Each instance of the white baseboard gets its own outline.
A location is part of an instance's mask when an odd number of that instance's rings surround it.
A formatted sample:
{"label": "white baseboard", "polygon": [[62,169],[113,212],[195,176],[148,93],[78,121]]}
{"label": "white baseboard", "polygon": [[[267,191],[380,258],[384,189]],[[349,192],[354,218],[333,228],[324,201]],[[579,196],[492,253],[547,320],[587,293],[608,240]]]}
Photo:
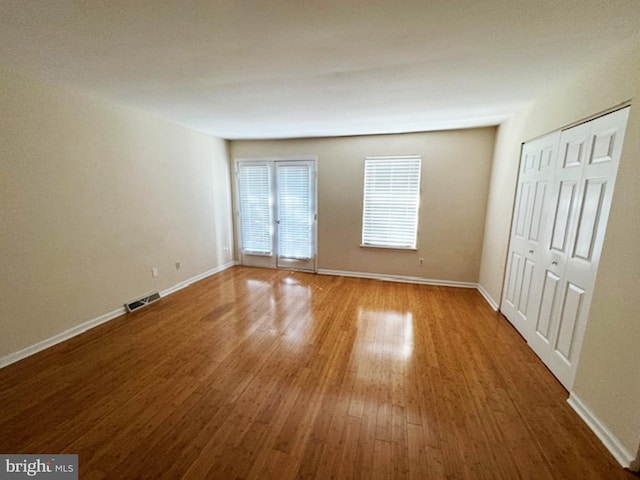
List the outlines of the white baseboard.
{"label": "white baseboard", "polygon": [[576,394],[572,392],[567,402],[573,409],[583,420],[601,441],[622,467],[630,469],[637,468],[637,462],[633,455],[624,447],[620,441],[595,415],[582,401]]}
{"label": "white baseboard", "polygon": [[203,279],[221,272],[238,264],[237,262],[233,261],[220,266],[204,272],[181,282],[173,286],[159,292],[161,297],[165,297],[182,289],[194,283]]}
{"label": "white baseboard", "polygon": [[477,288],[479,292],[484,298],[494,311],[498,311],[499,309],[498,303],[495,301],[482,285],[478,284]]}
{"label": "white baseboard", "polygon": [[426,279],[421,277],[417,277],[397,275],[391,275],[360,272],[346,271],[326,269],[318,269],[317,274],[362,278],[405,283],[420,284],[436,286],[442,286],[466,288],[478,288],[476,283],[431,279]]}
{"label": "white baseboard", "polygon": [[102,315],[98,317],[78,325],[56,335],[4,357],[0,358],[0,369],[9,365],[32,355],[64,341],[82,333],[101,324],[105,323],[126,313],[125,307],[121,307],[117,309]]}
{"label": "white baseboard", "polygon": [[376,274],[372,273],[324,269],[320,269],[316,272],[319,274],[351,277],[373,279],[405,283],[422,284],[426,285],[465,288],[476,288],[493,310],[498,312],[499,308],[495,301],[482,286],[476,283],[468,282],[462,282],[433,279],[426,279],[421,277],[417,277],[396,275]]}
{"label": "white baseboard", "polygon": [[[120,316],[127,312],[124,306],[73,327],[67,330],[35,344],[1,358],[0,359],[0,368],[2,368],[76,336],[86,331]],[[237,262],[233,261],[195,276],[160,292],[162,298],[167,296],[198,281],[227,269],[237,264]]]}

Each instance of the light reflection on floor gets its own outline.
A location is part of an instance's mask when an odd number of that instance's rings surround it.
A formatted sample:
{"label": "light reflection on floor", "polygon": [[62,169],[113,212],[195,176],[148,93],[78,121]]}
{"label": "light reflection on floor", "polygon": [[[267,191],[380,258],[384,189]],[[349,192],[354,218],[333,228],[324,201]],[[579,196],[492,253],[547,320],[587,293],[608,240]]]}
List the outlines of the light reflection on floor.
{"label": "light reflection on floor", "polygon": [[382,330],[382,334],[376,334],[372,340],[366,343],[366,347],[368,351],[385,356],[400,359],[406,359],[410,358],[413,352],[414,341],[413,328],[413,312],[384,311],[374,310],[370,310],[360,307],[358,311],[358,325],[366,329]]}
{"label": "light reflection on floor", "polygon": [[[260,330],[269,332],[275,336],[281,335],[288,345],[305,345],[309,340],[308,336],[313,327],[313,317],[311,305],[313,292],[312,287],[301,282],[293,273],[282,278],[276,283],[264,280],[246,279],[246,287],[249,295],[258,295],[267,293],[268,297],[260,310],[256,311],[252,321],[260,324]],[[295,309],[290,307],[295,303]]]}

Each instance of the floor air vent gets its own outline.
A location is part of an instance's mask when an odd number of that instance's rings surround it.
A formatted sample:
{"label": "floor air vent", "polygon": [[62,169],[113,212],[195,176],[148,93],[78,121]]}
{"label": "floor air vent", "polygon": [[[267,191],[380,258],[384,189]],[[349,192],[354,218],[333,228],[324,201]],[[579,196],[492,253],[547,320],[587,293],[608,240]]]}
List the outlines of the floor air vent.
{"label": "floor air vent", "polygon": [[158,292],[154,292],[139,299],[134,300],[125,304],[125,306],[128,312],[131,312],[135,310],[139,309],[160,299],[160,295]]}

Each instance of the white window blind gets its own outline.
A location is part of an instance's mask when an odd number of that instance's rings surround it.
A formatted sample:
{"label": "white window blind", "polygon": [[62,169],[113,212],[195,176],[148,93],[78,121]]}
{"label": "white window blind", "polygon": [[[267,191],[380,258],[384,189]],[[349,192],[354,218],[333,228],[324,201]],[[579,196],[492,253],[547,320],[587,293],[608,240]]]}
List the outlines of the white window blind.
{"label": "white window blind", "polygon": [[240,207],[240,214],[242,218],[242,248],[245,253],[264,255],[272,255],[272,209],[270,200],[271,188],[271,177],[269,165],[265,164],[240,164],[238,168]]}
{"label": "white window blind", "polygon": [[371,157],[365,159],[362,240],[362,246],[415,249],[416,245],[420,189],[421,157],[417,156],[400,156],[396,157]]}
{"label": "white window blind", "polygon": [[278,253],[280,257],[294,259],[312,259],[312,249],[311,186],[311,173],[309,165],[291,164],[281,164],[277,166],[278,202]]}

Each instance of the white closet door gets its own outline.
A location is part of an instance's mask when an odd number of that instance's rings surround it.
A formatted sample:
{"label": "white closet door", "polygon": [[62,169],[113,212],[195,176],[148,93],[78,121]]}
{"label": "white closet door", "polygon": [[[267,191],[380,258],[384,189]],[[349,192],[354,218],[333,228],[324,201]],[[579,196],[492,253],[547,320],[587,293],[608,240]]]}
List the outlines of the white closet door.
{"label": "white closet door", "polygon": [[519,181],[517,189],[511,240],[509,250],[506,281],[501,310],[521,334],[527,339],[532,333],[539,305],[537,301],[542,283],[544,250],[549,233],[548,224],[545,219],[549,218],[551,204],[550,200],[556,162],[560,132],[559,131],[523,145],[521,157]]}
{"label": "white closet door", "polygon": [[531,346],[565,387],[570,390],[574,382],[579,354],[586,325],[611,203],[628,114],[627,108],[562,132],[554,185],[553,212],[549,222],[552,226],[551,235],[544,253],[544,273],[534,334],[526,337]]}

